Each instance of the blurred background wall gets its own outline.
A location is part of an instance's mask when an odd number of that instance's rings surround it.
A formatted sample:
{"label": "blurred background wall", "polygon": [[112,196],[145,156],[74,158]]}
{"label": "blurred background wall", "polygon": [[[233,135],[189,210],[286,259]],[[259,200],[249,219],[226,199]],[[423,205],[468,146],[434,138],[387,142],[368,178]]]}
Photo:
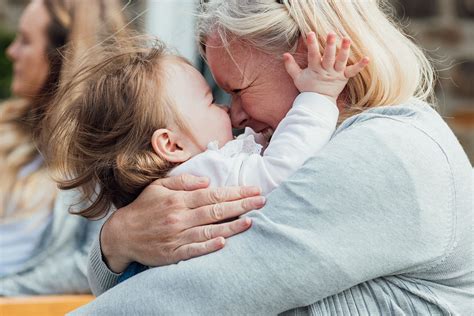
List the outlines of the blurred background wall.
{"label": "blurred background wall", "polygon": [[419,44],[425,49],[432,58],[439,72],[439,79],[436,88],[439,104],[439,111],[454,131],[467,152],[472,164],[474,164],[474,0],[393,0],[397,15],[401,18],[407,32],[414,37]]}
{"label": "blurred background wall", "polygon": [[[439,111],[456,134],[474,164],[474,0],[392,0],[393,7],[407,33],[414,37],[419,44],[424,47],[433,60],[439,72],[439,80],[436,88],[439,101]],[[192,61],[207,77],[212,82],[211,76],[197,53],[194,31],[195,19],[193,13],[199,0],[123,0],[125,10],[130,18],[134,20],[133,24],[140,30],[157,35],[183,55]],[[0,99],[8,98],[11,75],[11,64],[5,59],[4,51],[13,38],[21,12],[30,0],[0,0]],[[215,89],[221,102],[227,99],[222,93]]]}

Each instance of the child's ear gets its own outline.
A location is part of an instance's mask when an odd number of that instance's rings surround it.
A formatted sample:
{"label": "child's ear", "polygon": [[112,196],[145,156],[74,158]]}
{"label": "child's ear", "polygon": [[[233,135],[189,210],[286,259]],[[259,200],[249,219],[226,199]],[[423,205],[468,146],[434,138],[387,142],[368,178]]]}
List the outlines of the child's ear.
{"label": "child's ear", "polygon": [[186,161],[191,158],[191,153],[186,150],[180,146],[179,139],[177,134],[167,129],[159,129],[154,132],[151,139],[151,143],[154,150],[159,156],[165,159],[170,162],[176,163],[180,163]]}

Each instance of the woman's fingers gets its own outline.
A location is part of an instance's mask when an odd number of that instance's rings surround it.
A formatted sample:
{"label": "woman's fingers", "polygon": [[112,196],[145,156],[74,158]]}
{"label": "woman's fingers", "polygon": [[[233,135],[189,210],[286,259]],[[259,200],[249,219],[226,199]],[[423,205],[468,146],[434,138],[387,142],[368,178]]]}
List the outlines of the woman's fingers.
{"label": "woman's fingers", "polygon": [[287,53],[286,52],[283,56],[284,60],[284,63],[286,70],[292,79],[294,80],[298,77],[302,70],[296,62],[294,58],[291,54]]}
{"label": "woman's fingers", "polygon": [[261,190],[257,187],[219,187],[217,188],[213,188],[197,190],[192,192],[188,192],[183,196],[185,204],[187,208],[193,209],[201,207],[225,202],[241,200],[250,197],[258,196],[261,194]]}
{"label": "woman's fingers", "polygon": [[266,199],[262,196],[257,196],[255,197],[251,197],[236,201],[219,203],[202,207],[188,212],[185,216],[184,222],[189,223],[189,225],[193,227],[216,223],[231,218],[235,218],[253,210],[262,208],[265,204]]}
{"label": "woman's fingers", "polygon": [[322,58],[322,65],[325,70],[329,71],[333,69],[334,68],[336,49],[336,35],[333,33],[329,33],[327,37],[327,40],[325,49],[324,54]]}
{"label": "woman's fingers", "polygon": [[169,177],[163,178],[155,181],[150,185],[155,185],[164,187],[170,190],[177,191],[192,191],[200,189],[207,188],[209,184],[209,180],[204,177],[198,177],[188,174],[181,174],[183,175],[173,177]]}
{"label": "woman's fingers", "polygon": [[192,228],[183,233],[183,237],[182,241],[188,244],[193,243],[201,242],[213,239],[218,237],[222,237],[227,238],[240,233],[250,228],[251,224],[251,218],[243,217],[230,222],[218,224],[202,226]]}
{"label": "woman's fingers", "polygon": [[310,32],[307,36],[308,61],[308,64],[309,68],[314,69],[319,69],[319,68],[321,64],[321,57],[319,49],[319,44],[317,41],[316,36],[314,32]]}
{"label": "woman's fingers", "polygon": [[222,237],[217,237],[217,238],[203,242],[190,244],[186,244],[181,246],[176,249],[174,254],[177,262],[183,260],[187,260],[196,257],[211,253],[218,250],[223,248],[225,244],[225,239]]}
{"label": "woman's fingers", "polygon": [[176,259],[178,260],[185,260],[210,253],[218,250],[224,247],[225,243],[225,238],[227,238],[247,230],[251,225],[251,220],[248,218],[241,218],[231,222],[219,224],[196,227],[189,230],[184,236],[183,240],[184,244],[178,247],[175,251]]}
{"label": "woman's fingers", "polygon": [[341,47],[338,54],[337,53],[336,61],[334,67],[335,71],[340,72],[344,71],[346,67],[349,58],[350,52],[351,41],[347,38],[343,38],[342,42]]}
{"label": "woman's fingers", "polygon": [[369,64],[370,60],[368,57],[364,57],[357,63],[351,66],[347,67],[344,74],[346,78],[351,78],[355,76],[359,73]]}

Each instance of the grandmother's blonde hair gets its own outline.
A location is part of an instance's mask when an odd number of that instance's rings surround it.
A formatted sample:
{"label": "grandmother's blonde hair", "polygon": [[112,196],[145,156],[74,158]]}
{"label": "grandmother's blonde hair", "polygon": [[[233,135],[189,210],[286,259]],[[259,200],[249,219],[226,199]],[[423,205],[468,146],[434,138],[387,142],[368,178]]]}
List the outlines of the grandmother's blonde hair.
{"label": "grandmother's blonde hair", "polygon": [[224,47],[228,47],[230,39],[234,37],[268,54],[279,57],[286,52],[295,52],[300,36],[312,31],[316,33],[322,51],[328,33],[335,32],[340,36],[349,37],[353,43],[349,64],[354,64],[366,55],[372,61],[359,75],[349,81],[344,93],[347,110],[340,115],[340,121],[371,107],[400,104],[412,98],[435,103],[434,92],[435,73],[431,64],[421,49],[397,26],[393,17],[389,15],[390,7],[387,1],[381,0],[211,0],[203,5],[198,21],[198,35],[201,45],[201,52],[205,55],[206,37],[216,33],[220,38]]}

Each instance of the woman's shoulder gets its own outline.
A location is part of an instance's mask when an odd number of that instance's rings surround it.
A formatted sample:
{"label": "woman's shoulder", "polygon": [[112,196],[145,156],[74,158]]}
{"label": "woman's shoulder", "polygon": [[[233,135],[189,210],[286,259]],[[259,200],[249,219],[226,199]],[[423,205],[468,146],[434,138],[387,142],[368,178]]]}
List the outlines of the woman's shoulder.
{"label": "woman's shoulder", "polygon": [[[54,220],[51,229],[51,238],[53,243],[58,245],[69,242],[73,245],[79,246],[84,243],[84,240],[89,239],[97,233],[106,218],[91,221],[76,214],[80,210],[86,207],[90,202],[85,201],[80,191],[76,189],[70,190],[58,190],[54,203],[53,214]],[[109,214],[113,211],[112,209]]]}
{"label": "woman's shoulder", "polygon": [[[428,104],[417,100],[412,100],[403,105],[387,106],[373,108],[350,118],[343,122],[334,135],[333,141],[344,143],[347,150],[357,152],[359,156],[369,161],[375,156],[379,157],[375,163],[379,168],[386,169],[387,174],[391,173],[400,174],[402,170],[412,175],[412,181],[418,183],[438,181],[444,183],[450,183],[455,188],[459,189],[459,186],[468,186],[471,181],[471,175],[472,167],[466,154],[453,132],[435,109]],[[395,164],[399,167],[394,169]]]}
{"label": "woman's shoulder", "polygon": [[[345,177],[335,180],[341,186],[349,183],[360,192],[372,192],[381,203],[394,206],[393,210],[401,216],[412,216],[417,224],[419,235],[428,244],[437,244],[439,252],[436,260],[430,263],[439,264],[460,258],[452,255],[460,245],[466,245],[473,240],[465,223],[472,223],[472,167],[458,140],[439,114],[428,104],[416,100],[406,104],[375,108],[350,118],[343,122],[327,147],[327,153],[320,163],[329,165],[321,168],[329,169],[331,173],[342,173]],[[355,194],[352,202],[360,198]]]}
{"label": "woman's shoulder", "polygon": [[[390,145],[390,149],[394,151],[406,151],[405,141],[413,145],[431,145],[431,150],[423,154],[436,153],[439,155],[423,157],[428,161],[431,159],[444,159],[451,165],[455,162],[460,162],[466,167],[470,167],[467,157],[459,142],[454,134],[438,112],[430,104],[414,99],[412,99],[404,104],[398,105],[375,107],[349,118],[341,124],[335,134],[335,136],[349,131],[354,135],[359,135],[365,138],[366,142],[370,142],[366,134],[370,134],[372,138],[376,138]],[[415,155],[421,154],[422,148],[411,153]]]}
{"label": "woman's shoulder", "polygon": [[413,98],[403,104],[395,105],[389,105],[373,107],[366,110],[345,120],[339,127],[337,132],[340,132],[346,129],[366,123],[376,123],[380,119],[384,120],[384,124],[388,124],[390,121],[397,122],[401,122],[425,129],[430,126],[442,124],[443,122],[441,117],[435,109],[435,107],[427,103]]}

